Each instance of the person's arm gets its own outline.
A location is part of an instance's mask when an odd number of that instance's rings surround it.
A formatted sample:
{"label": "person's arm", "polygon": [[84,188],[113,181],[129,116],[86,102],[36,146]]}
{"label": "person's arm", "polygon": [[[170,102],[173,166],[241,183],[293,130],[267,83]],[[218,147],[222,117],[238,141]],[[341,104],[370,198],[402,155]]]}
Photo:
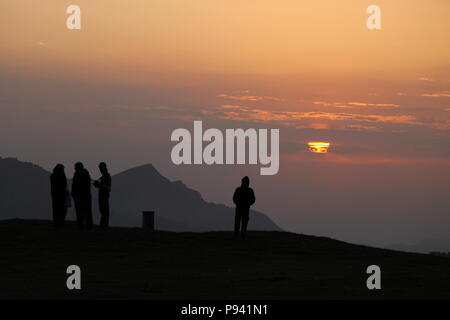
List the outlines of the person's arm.
{"label": "person's arm", "polygon": [[85,174],[85,180],[83,184],[84,185],[85,183],[85,187],[90,189],[91,183],[92,185],[92,180],[90,175],[89,172],[86,171]]}
{"label": "person's arm", "polygon": [[256,200],[253,189],[249,189],[251,190],[250,197],[250,205],[253,205],[254,204]]}
{"label": "person's arm", "polygon": [[101,189],[105,190],[110,191],[111,187],[111,177],[109,176],[102,176],[100,179],[95,182],[94,181],[94,186],[99,187],[97,188]]}
{"label": "person's arm", "polygon": [[102,188],[109,190],[110,190],[111,186],[111,177],[105,176],[99,180],[99,187]]}
{"label": "person's arm", "polygon": [[236,206],[238,202],[238,188],[237,188],[234,193],[233,197],[233,201]]}

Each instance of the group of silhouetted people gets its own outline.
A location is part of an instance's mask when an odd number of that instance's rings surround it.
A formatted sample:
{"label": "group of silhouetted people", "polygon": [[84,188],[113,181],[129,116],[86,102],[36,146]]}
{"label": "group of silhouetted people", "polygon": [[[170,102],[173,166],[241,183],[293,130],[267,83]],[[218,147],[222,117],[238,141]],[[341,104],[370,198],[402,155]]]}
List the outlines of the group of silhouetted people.
{"label": "group of silhouetted people", "polygon": [[[64,171],[64,167],[61,163],[56,165],[50,178],[51,184],[51,190],[53,213],[53,220],[56,227],[60,227],[64,225],[68,207],[71,207],[71,198],[73,198],[76,214],[77,225],[81,229],[91,230],[93,225],[92,210],[91,185],[91,178],[89,173],[81,162],[75,163],[75,172],[72,181],[71,193],[68,192],[67,179]],[[106,163],[102,162],[98,165],[102,176],[92,184],[99,189],[98,196],[100,216],[100,227],[105,228],[109,227],[109,200],[111,188],[111,177],[108,171]]]}
{"label": "group of silhouetted people", "polygon": [[[64,225],[68,207],[71,207],[71,197],[73,198],[75,207],[77,224],[80,229],[91,230],[93,225],[91,191],[91,178],[89,173],[81,162],[75,163],[75,172],[72,181],[71,193],[68,192],[67,179],[64,171],[64,167],[61,163],[56,165],[50,178],[51,182],[51,190],[53,213],[53,220],[56,227],[60,227]],[[242,180],[241,186],[236,189],[233,195],[233,201],[236,206],[235,213],[234,234],[234,238],[238,239],[240,234],[241,238],[245,240],[249,216],[250,207],[255,203],[255,197],[253,189],[249,187],[250,181],[246,175]],[[102,176],[97,180],[93,182],[94,187],[98,188],[98,203],[100,214],[100,228],[106,228],[109,226],[109,218],[110,212],[109,205],[109,201],[111,189],[111,177],[108,171],[106,163],[102,162],[98,165]]]}

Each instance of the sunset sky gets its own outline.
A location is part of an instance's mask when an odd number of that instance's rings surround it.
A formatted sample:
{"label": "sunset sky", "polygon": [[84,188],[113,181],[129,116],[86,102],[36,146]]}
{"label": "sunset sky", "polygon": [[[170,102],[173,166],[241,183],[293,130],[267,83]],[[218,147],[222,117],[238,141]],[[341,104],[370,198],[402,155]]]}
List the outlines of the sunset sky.
{"label": "sunset sky", "polygon": [[[0,157],[12,156],[51,169],[58,162],[64,162],[71,176],[74,161],[84,161],[95,177],[97,162],[107,161],[113,173],[150,161],[164,175],[199,190],[206,200],[231,204],[231,194],[244,174],[250,175],[256,195],[256,209],[266,213],[283,228],[290,231],[328,236],[354,242],[381,245],[397,242],[412,243],[431,238],[450,239],[450,0],[307,1],[293,0],[208,1],[90,0],[5,0],[0,3]],[[205,128],[280,128],[281,171],[275,176],[259,176],[259,166],[174,166],[170,159],[170,133],[177,128],[192,128],[194,120],[202,120]],[[366,9],[371,3],[381,7],[382,30],[368,30]],[[81,30],[68,30],[66,9],[71,3],[81,6]],[[310,153],[307,144],[311,140],[331,143],[327,154]]]}

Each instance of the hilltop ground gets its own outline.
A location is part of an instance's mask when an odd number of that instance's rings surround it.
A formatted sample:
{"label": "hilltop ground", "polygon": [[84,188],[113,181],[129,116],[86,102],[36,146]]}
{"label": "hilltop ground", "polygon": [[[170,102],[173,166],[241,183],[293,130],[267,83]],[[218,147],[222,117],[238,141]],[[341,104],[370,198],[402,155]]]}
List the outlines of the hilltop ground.
{"label": "hilltop ground", "polygon": [[[354,245],[330,239],[282,232],[250,232],[247,242],[232,242],[230,232],[186,233],[150,232],[135,228],[113,228],[108,231],[79,232],[72,223],[60,230],[55,230],[49,221],[19,220],[0,221],[0,249],[1,255],[0,298],[64,298],[213,299],[361,299],[450,298],[450,258],[399,252]],[[80,265],[82,272],[82,291],[70,291],[66,289],[66,267],[73,264]],[[373,264],[380,265],[382,272],[382,290],[369,291],[366,287],[366,267]]]}

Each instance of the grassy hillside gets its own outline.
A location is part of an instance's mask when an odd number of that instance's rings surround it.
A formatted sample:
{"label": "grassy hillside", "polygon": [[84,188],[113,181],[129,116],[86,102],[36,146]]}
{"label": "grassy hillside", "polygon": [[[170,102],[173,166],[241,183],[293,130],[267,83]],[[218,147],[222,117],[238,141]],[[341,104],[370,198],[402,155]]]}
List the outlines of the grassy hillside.
{"label": "grassy hillside", "polygon": [[[335,298],[339,299],[358,298],[450,298],[450,259],[442,257],[405,253],[353,245],[325,238],[278,232],[250,232],[247,242],[233,242],[229,232],[190,233],[150,232],[131,228],[114,228],[108,231],[79,232],[72,224],[61,230],[54,230],[50,222],[26,220],[0,221],[0,249],[1,255],[0,298],[133,298],[156,299],[309,299]],[[82,270],[82,291],[70,291],[66,289],[66,267],[72,264],[78,264]],[[382,270],[382,290],[370,291],[366,289],[366,267],[372,264],[378,264]]]}

